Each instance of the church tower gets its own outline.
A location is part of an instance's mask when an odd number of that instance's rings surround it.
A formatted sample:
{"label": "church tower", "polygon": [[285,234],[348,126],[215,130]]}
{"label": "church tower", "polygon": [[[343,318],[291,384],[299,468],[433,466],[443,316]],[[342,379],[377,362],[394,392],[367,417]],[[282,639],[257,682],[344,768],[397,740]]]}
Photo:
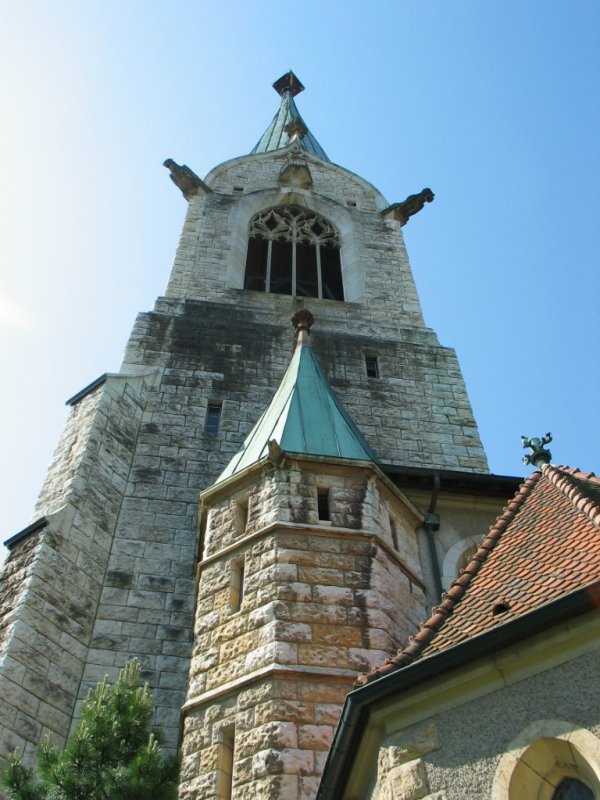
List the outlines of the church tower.
{"label": "church tower", "polygon": [[[71,411],[39,498],[33,523],[7,541],[10,552],[0,590],[0,756],[19,746],[29,756],[46,733],[63,742],[76,718],[78,700],[107,673],[112,680],[130,657],[137,656],[155,697],[156,717],[171,749],[180,745],[183,707],[185,753],[182,789],[184,797],[229,797],[233,781],[248,788],[234,797],[282,797],[311,796],[342,699],[357,674],[392,654],[444,588],[444,569],[455,570],[472,538],[496,513],[513,488],[490,475],[456,356],[424,323],[403,240],[402,226],[433,197],[429,189],[392,205],[364,179],[331,162],[299,114],[294,98],[304,87],[291,71],[273,84],[281,99],[277,114],[251,153],[218,165],[203,178],[170,159],[164,162],[189,205],[165,297],[137,318],[119,372],[103,375],[69,399]],[[316,320],[308,346],[308,309]]]}

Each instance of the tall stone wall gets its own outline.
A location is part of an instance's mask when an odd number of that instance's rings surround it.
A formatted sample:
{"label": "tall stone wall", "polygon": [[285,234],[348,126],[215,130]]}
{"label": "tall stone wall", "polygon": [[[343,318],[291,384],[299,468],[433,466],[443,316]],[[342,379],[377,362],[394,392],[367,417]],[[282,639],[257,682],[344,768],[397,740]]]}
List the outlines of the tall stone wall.
{"label": "tall stone wall", "polygon": [[61,743],[68,735],[85,668],[91,657],[92,632],[98,618],[100,601],[117,520],[130,467],[147,387],[142,377],[109,379],[75,404],[38,504],[38,514],[44,514],[43,524],[13,541],[5,569],[0,598],[0,690],[6,727],[0,740],[2,757],[17,746],[28,756],[46,733]]}

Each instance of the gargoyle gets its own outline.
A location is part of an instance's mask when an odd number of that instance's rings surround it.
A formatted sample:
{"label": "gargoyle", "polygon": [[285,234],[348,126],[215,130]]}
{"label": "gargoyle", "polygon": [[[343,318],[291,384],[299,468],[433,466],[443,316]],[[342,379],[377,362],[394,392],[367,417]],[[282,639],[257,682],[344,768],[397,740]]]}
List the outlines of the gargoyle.
{"label": "gargoyle", "polygon": [[171,158],[164,160],[163,165],[170,170],[170,178],[181,191],[186,200],[190,200],[200,192],[208,192],[209,188],[204,183],[187,165],[179,165]]}
{"label": "gargoyle", "polygon": [[408,222],[409,218],[419,212],[425,206],[423,204],[432,202],[435,196],[430,188],[425,188],[419,193],[408,196],[403,202],[392,204],[381,213],[386,217],[389,213],[403,226]]}

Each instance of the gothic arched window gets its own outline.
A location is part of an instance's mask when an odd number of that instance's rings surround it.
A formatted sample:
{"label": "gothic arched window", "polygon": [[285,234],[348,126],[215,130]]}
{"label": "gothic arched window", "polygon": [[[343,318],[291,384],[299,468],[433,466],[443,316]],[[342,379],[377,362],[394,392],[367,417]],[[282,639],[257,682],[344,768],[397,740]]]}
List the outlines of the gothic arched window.
{"label": "gothic arched window", "polygon": [[250,223],[244,288],[257,291],[338,300],[344,300],[340,256],[340,246],[339,235],[328,221],[318,214],[298,207],[275,207],[257,214]]}

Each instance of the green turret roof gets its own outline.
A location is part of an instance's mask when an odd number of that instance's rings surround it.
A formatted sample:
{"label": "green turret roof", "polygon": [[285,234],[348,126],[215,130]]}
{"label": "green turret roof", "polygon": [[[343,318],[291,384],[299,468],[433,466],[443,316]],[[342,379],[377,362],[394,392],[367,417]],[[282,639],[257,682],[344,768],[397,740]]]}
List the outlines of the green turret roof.
{"label": "green turret roof", "polygon": [[377,463],[377,458],[329,385],[307,340],[308,335],[305,331],[300,333],[298,344],[284,377],[270,404],[256,424],[234,457],[215,483],[219,483],[259,461],[269,453],[269,441],[274,440],[284,452],[365,461]]}
{"label": "green turret roof", "polygon": [[311,133],[301,117],[293,98],[305,88],[291,70],[272,85],[281,96],[280,108],[269,126],[251,153],[259,153],[277,150],[285,147],[291,143],[295,134],[297,144],[303,149],[325,160],[330,161],[320,145]]}

